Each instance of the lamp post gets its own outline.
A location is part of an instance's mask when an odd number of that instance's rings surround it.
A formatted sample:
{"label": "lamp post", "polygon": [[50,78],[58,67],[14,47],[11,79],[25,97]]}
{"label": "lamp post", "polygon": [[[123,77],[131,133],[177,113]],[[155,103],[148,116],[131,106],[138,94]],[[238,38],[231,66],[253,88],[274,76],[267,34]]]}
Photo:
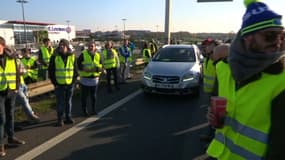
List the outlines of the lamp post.
{"label": "lamp post", "polygon": [[126,36],[125,31],[126,27],[125,29],[125,24],[127,19],[125,18],[122,19],[123,23],[123,36],[125,40]]}
{"label": "lamp post", "polygon": [[24,4],[28,3],[28,1],[26,0],[18,0],[15,2],[20,3],[21,3],[22,12],[22,16],[24,25],[24,30],[25,40],[25,44],[27,48],[27,35],[26,24],[25,17]]}
{"label": "lamp post", "polygon": [[[70,20],[66,20],[68,30],[69,29],[70,29],[69,23],[70,25]],[[70,41],[70,33],[71,32],[67,31],[68,35],[68,41]]]}
{"label": "lamp post", "polygon": [[167,44],[170,44],[171,35],[170,31],[171,33],[170,29],[171,21],[171,7],[172,9],[171,1],[173,0],[166,0],[165,17],[165,32],[167,39],[166,38]]}

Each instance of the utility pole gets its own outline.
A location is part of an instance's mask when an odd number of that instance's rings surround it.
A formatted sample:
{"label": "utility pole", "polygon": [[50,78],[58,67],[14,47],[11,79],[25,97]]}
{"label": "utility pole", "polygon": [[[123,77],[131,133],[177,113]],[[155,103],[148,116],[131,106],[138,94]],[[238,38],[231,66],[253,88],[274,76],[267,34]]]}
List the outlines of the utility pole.
{"label": "utility pole", "polygon": [[126,39],[126,35],[125,30],[126,32],[125,24],[127,19],[125,18],[122,19],[123,23],[123,38]]}
{"label": "utility pole", "polygon": [[170,44],[171,37],[171,33],[169,32],[171,32],[170,28],[171,22],[171,12],[172,6],[171,4],[172,0],[166,0],[166,4],[165,15],[165,33],[167,38],[166,40],[167,44]]}
{"label": "utility pole", "polygon": [[24,31],[25,39],[25,43],[24,41],[26,48],[27,46],[27,35],[26,22],[25,17],[24,4],[28,3],[28,1],[26,0],[17,0],[16,2],[21,4],[22,11],[22,15],[24,26]]}

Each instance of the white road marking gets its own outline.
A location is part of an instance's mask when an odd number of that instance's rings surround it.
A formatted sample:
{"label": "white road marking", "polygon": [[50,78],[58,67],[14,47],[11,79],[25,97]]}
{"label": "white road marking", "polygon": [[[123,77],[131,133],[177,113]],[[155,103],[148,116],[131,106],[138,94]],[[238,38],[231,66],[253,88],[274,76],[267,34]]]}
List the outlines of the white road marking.
{"label": "white road marking", "polygon": [[208,123],[204,123],[199,125],[198,125],[188,129],[175,133],[174,132],[174,136],[177,136],[192,132],[206,127],[210,125]]}
{"label": "white road marking", "polygon": [[206,154],[202,154],[204,155],[201,155],[193,159],[194,160],[206,160],[207,157],[208,159],[208,155]]}
{"label": "white road marking", "polygon": [[90,125],[91,124],[100,119],[111,112],[117,109],[121,106],[129,101],[141,93],[143,92],[140,90],[137,91],[131,94],[117,102],[108,107],[102,111],[96,116],[93,116],[85,120],[71,128],[67,130],[53,138],[38,146],[26,153],[15,159],[18,160],[30,160],[35,158],[42,154],[63,141],[78,132],[84,129]]}

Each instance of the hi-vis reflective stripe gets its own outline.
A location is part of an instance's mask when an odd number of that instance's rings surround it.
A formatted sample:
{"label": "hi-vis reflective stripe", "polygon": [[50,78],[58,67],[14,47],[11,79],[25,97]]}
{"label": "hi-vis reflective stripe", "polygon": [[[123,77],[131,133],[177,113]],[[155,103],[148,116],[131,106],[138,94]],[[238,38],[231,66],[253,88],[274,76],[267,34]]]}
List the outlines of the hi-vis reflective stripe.
{"label": "hi-vis reflective stripe", "polygon": [[15,73],[8,73],[8,72],[4,74],[7,76],[13,76],[17,74]]}
{"label": "hi-vis reflective stripe", "polygon": [[232,140],[226,137],[224,137],[224,135],[220,133],[218,133],[217,135],[216,133],[215,139],[220,142],[226,145],[231,152],[236,154],[248,160],[264,160],[264,157],[261,157],[241,147],[235,144],[234,144]]}
{"label": "hi-vis reflective stripe", "polygon": [[225,125],[228,126],[229,126],[236,132],[250,138],[260,142],[261,143],[267,144],[268,142],[268,136],[267,134],[257,130],[244,125],[240,123],[236,120],[229,117],[226,117],[225,121]]}
{"label": "hi-vis reflective stripe", "polygon": [[0,85],[4,85],[8,82],[6,81],[2,81],[1,80]]}
{"label": "hi-vis reflective stripe", "polygon": [[204,79],[209,80],[215,80],[215,77],[204,75]]}
{"label": "hi-vis reflective stripe", "polygon": [[65,69],[56,69],[56,71],[62,72],[69,71],[73,71],[75,69],[67,68]]}
{"label": "hi-vis reflective stripe", "polygon": [[72,79],[74,77],[72,76],[56,76],[57,79]]}
{"label": "hi-vis reflective stripe", "polygon": [[93,64],[91,63],[86,64],[88,63],[84,64],[85,67],[93,66]]}
{"label": "hi-vis reflective stripe", "polygon": [[210,89],[214,88],[214,85],[206,83],[203,83],[204,88],[209,88]]}

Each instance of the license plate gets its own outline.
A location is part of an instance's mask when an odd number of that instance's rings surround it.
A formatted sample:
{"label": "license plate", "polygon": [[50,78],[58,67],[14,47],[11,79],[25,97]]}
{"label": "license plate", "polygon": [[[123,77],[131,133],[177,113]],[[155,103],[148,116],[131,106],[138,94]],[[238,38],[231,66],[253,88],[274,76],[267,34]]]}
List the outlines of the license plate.
{"label": "license plate", "polygon": [[155,84],[156,89],[157,88],[168,89],[172,89],[174,86],[171,84],[162,84],[159,83]]}

